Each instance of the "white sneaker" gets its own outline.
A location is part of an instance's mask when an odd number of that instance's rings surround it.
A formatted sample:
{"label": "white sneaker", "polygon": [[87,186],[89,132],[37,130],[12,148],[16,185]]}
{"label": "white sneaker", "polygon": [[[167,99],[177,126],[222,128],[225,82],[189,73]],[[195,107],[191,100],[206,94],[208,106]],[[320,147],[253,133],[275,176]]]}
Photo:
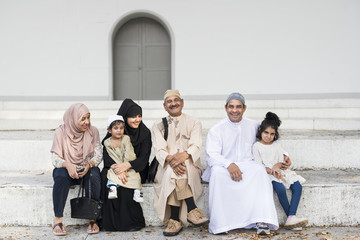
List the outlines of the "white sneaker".
{"label": "white sneaker", "polygon": [[302,218],[295,216],[289,216],[284,226],[285,229],[290,229],[290,230],[295,228],[304,227],[308,224],[308,220],[306,218]]}
{"label": "white sneaker", "polygon": [[134,192],[133,200],[137,202],[142,202],[144,201],[142,192],[138,189],[135,189]]}
{"label": "white sneaker", "polygon": [[117,195],[117,190],[116,186],[111,186],[109,190],[108,199],[114,199],[118,198]]}
{"label": "white sneaker", "polygon": [[303,228],[301,227],[297,227],[290,230],[294,231],[302,231]]}
{"label": "white sneaker", "polygon": [[257,231],[257,235],[270,235],[270,229],[268,225],[268,224],[260,222],[258,223],[256,223]]}

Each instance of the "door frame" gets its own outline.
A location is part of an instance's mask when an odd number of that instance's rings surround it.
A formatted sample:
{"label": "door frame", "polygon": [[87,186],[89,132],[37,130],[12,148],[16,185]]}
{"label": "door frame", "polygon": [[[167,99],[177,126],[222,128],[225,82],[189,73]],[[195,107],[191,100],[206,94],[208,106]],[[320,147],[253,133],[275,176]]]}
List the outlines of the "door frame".
{"label": "door frame", "polygon": [[170,68],[171,74],[171,87],[172,89],[175,85],[174,62],[174,35],[172,30],[170,26],[167,21],[158,14],[150,11],[142,10],[132,11],[125,14],[115,21],[113,25],[110,30],[109,37],[109,77],[109,86],[108,99],[112,101],[114,98],[114,81],[113,77],[114,77],[113,67],[114,61],[113,57],[114,43],[115,36],[118,30],[127,22],[132,19],[144,17],[152,19],[156,21],[163,26],[168,33],[169,34],[171,47],[170,52],[171,64]]}

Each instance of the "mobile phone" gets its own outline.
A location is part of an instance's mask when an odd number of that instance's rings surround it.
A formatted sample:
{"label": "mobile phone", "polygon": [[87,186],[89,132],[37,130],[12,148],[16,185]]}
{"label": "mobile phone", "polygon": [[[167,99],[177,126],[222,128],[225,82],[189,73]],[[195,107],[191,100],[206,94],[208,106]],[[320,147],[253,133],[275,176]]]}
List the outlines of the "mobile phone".
{"label": "mobile phone", "polygon": [[79,168],[81,169],[77,169],[77,173],[83,172],[85,168],[83,167]]}

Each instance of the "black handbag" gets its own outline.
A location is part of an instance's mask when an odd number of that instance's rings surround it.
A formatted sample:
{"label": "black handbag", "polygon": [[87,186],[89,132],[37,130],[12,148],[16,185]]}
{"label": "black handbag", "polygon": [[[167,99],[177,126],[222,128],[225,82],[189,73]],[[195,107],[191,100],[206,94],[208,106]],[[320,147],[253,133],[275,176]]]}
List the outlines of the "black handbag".
{"label": "black handbag", "polygon": [[[100,217],[102,205],[102,201],[96,201],[95,199],[91,199],[91,181],[92,175],[90,172],[89,183],[89,198],[85,197],[84,195],[85,187],[83,183],[83,178],[82,178],[79,191],[78,193],[78,197],[70,200],[71,212],[71,218],[87,219],[92,220],[96,220]],[[82,193],[80,197],[80,192]]]}
{"label": "black handbag", "polygon": [[[147,178],[149,183],[155,182],[154,181],[157,171],[159,163],[155,156],[151,163],[149,167],[148,173],[148,177]],[[166,117],[165,116],[162,120],[164,127],[164,139],[167,140],[168,134],[168,125]]]}

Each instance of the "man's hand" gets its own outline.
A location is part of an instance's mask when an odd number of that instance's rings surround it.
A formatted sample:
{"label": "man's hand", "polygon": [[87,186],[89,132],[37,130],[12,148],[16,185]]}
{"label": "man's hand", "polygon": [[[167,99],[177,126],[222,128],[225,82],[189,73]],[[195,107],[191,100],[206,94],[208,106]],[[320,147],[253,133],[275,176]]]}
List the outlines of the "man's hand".
{"label": "man's hand", "polygon": [[186,170],[185,160],[190,156],[185,152],[181,152],[183,153],[179,153],[172,155],[168,155],[165,160],[165,161],[169,163],[170,167],[172,168],[174,172],[177,176],[181,176],[186,173],[187,169]]}
{"label": "man's hand", "polygon": [[235,163],[231,163],[228,168],[227,168],[230,174],[231,178],[233,181],[237,181],[238,182],[242,180],[242,173],[239,168]]}
{"label": "man's hand", "polygon": [[182,163],[173,168],[174,173],[178,176],[181,176],[186,173],[187,169],[185,163]]}
{"label": "man's hand", "polygon": [[180,152],[182,153],[177,153],[173,155],[168,155],[166,159],[166,160],[173,169],[177,167],[179,165],[185,162],[185,160],[189,158],[189,154],[188,156],[187,152]]}
{"label": "man's hand", "polygon": [[289,157],[290,156],[284,155],[284,162],[282,164],[281,169],[284,170],[288,169],[290,166],[292,162],[291,161]]}

